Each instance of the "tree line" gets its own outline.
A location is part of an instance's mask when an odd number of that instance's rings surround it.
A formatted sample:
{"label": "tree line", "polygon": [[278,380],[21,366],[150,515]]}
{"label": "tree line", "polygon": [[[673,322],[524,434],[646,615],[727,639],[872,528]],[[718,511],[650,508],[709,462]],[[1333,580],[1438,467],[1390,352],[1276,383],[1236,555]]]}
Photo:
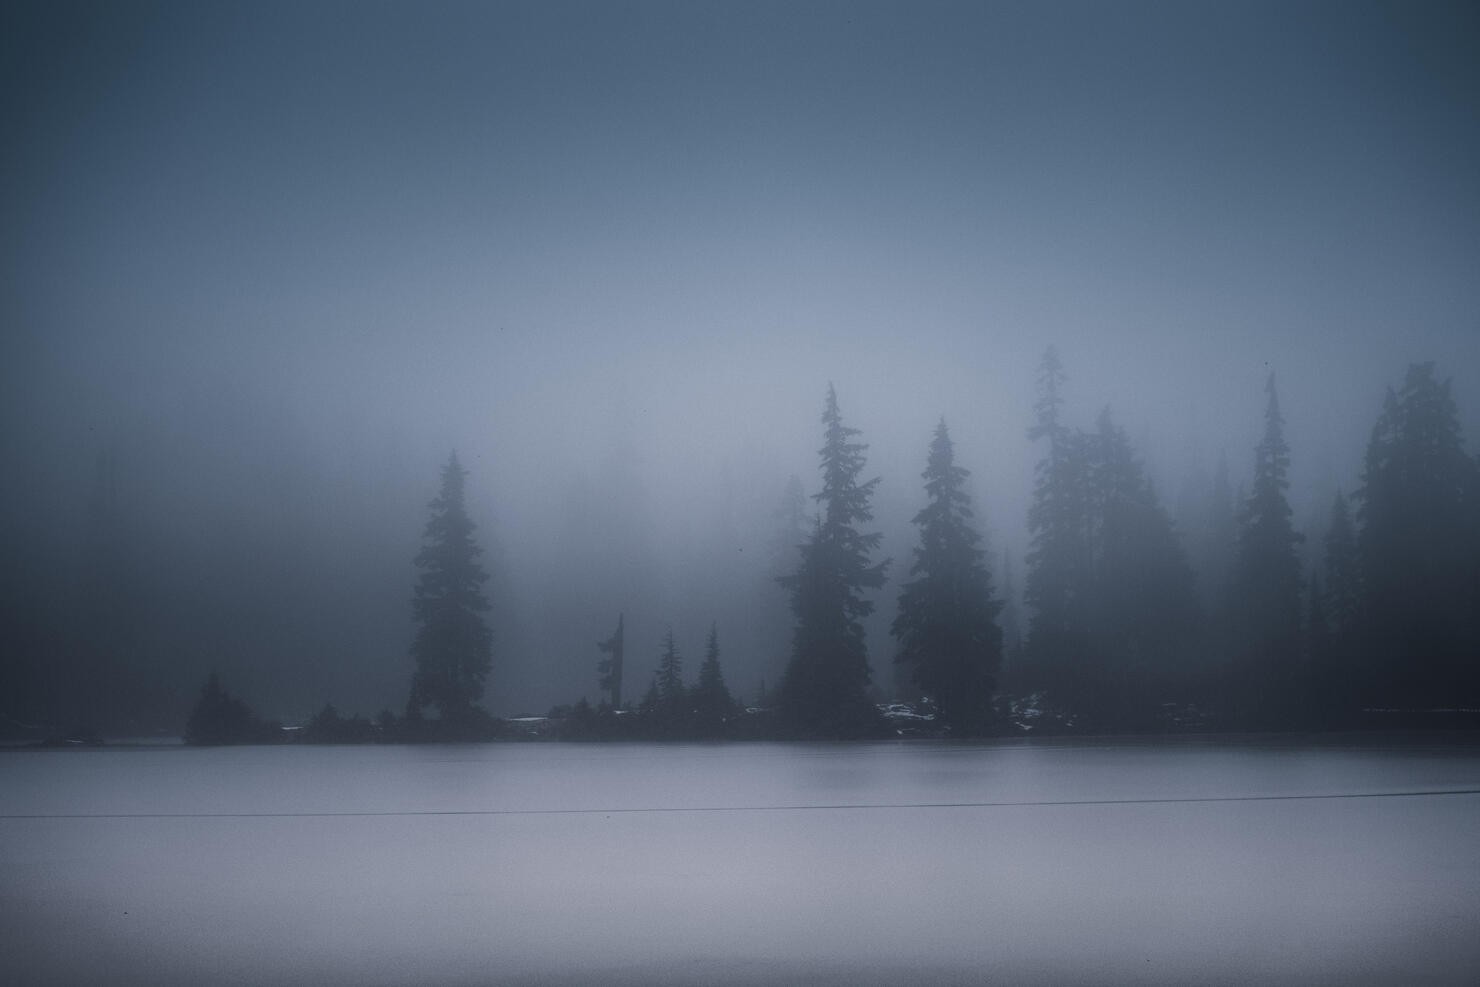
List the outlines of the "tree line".
{"label": "tree line", "polygon": [[[1480,708],[1480,462],[1465,451],[1453,395],[1430,363],[1414,364],[1385,400],[1352,495],[1336,494],[1312,569],[1306,572],[1287,496],[1291,458],[1275,377],[1265,383],[1263,434],[1254,449],[1251,488],[1234,498],[1222,473],[1194,530],[1178,530],[1122,427],[1104,410],[1091,428],[1073,426],[1063,416],[1067,372],[1052,346],[1041,360],[1029,436],[1040,448],[1027,523],[1026,634],[998,591],[946,422],[941,419],[929,441],[915,547],[891,628],[896,662],[906,671],[935,734],[958,737],[1009,732],[1014,713],[1030,708],[1041,728],[1082,731],[1328,728],[1433,722],[1434,711]],[[881,534],[869,529],[877,477],[864,480],[867,446],[844,421],[831,384],[824,401],[816,509],[781,581],[789,596],[794,628],[784,677],[758,709],[741,707],[724,683],[717,626],[711,627],[696,684],[684,683],[682,656],[670,628],[660,644],[658,668],[640,703],[623,704],[624,624],[597,646],[601,703],[577,702],[551,711],[563,737],[663,739],[741,737],[854,738],[887,735],[864,629],[891,562],[878,557]],[[466,472],[454,453],[444,467],[415,564],[413,669],[405,712],[346,720],[328,705],[307,729],[307,740],[473,740],[509,734],[480,704],[496,651],[487,620],[486,574],[465,505]],[[187,739],[203,743],[262,739],[262,725],[211,676],[193,713]]]}
{"label": "tree line", "polygon": [[[1263,433],[1253,452],[1253,480],[1246,496],[1229,499],[1225,476],[1215,488],[1200,531],[1177,533],[1122,431],[1104,412],[1092,431],[1071,428],[1062,418],[1064,368],[1051,348],[1040,365],[1032,437],[1042,445],[1029,517],[1031,539],[1025,600],[1031,611],[1028,635],[1011,677],[1018,689],[1041,690],[1083,729],[1111,729],[1206,725],[1241,729],[1436,724],[1435,711],[1474,709],[1480,701],[1480,463],[1465,451],[1452,391],[1430,362],[1411,365],[1400,387],[1389,390],[1371,434],[1359,482],[1349,497],[1338,491],[1307,573],[1287,496],[1291,459],[1275,377],[1266,380]],[[1200,572],[1189,561],[1187,545],[1196,545]]]}

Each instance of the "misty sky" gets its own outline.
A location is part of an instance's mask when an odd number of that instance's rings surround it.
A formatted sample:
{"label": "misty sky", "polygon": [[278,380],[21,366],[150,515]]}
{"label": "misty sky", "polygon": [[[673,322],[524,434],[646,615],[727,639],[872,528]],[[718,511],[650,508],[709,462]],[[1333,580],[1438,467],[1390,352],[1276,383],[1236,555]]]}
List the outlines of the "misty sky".
{"label": "misty sky", "polygon": [[[534,614],[610,495],[625,539],[648,538],[658,592],[628,642],[641,666],[669,621],[695,659],[710,619],[693,573],[723,558],[713,542],[751,550],[790,473],[814,493],[823,392],[834,381],[846,422],[862,429],[896,577],[902,575],[930,429],[945,414],[996,548],[1021,555],[1034,451],[1026,439],[1035,362],[1056,343],[1069,372],[1069,418],[1087,427],[1106,404],[1147,456],[1166,502],[1189,467],[1226,454],[1235,483],[1248,479],[1268,371],[1278,372],[1291,444],[1297,525],[1316,525],[1337,486],[1352,490],[1383,391],[1411,361],[1433,359],[1453,378],[1471,449],[1480,426],[1480,19],[1473,5],[1410,4],[315,3],[9,3],[0,14],[0,383],[6,587],[29,586],[38,566],[60,587],[80,556],[100,455],[113,456],[149,580],[165,569],[193,589],[158,594],[156,625],[195,607],[191,635],[157,634],[154,652],[192,641],[191,673],[217,659],[249,684],[265,649],[299,670],[313,702],[400,706],[408,673],[410,566],[440,465],[454,446],[467,464],[479,533],[498,545],[522,611]],[[524,618],[528,691],[490,705],[499,713],[594,693],[594,644],[616,617],[601,611],[553,646]],[[314,613],[363,625],[344,635]]]}

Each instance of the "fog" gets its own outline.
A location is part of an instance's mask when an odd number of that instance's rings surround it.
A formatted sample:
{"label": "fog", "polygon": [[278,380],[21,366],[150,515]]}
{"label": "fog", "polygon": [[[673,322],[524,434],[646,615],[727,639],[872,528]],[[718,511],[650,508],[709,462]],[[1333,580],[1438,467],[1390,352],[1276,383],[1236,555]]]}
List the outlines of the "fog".
{"label": "fog", "polygon": [[[894,563],[869,631],[875,683],[893,689],[888,623],[907,564],[931,428],[948,421],[993,554],[1021,571],[1035,451],[1028,439],[1038,358],[1053,343],[1068,370],[1066,419],[1087,428],[1106,405],[1132,438],[1170,508],[1180,487],[1225,459],[1235,486],[1250,482],[1268,373],[1277,374],[1292,455],[1290,501],[1298,529],[1316,534],[1336,490],[1355,490],[1372,421],[1410,362],[1432,360],[1452,383],[1470,450],[1480,429],[1480,77],[1475,10],[1459,5],[1304,5],[446,4],[15,5],[0,13],[0,258],[0,647],[0,714],[24,720],[86,716],[113,729],[176,728],[210,669],[264,714],[299,721],[327,701],[367,713],[406,702],[415,556],[441,465],[457,450],[487,567],[496,641],[485,704],[505,716],[597,695],[595,644],[626,614],[630,693],[647,682],[666,625],[690,657],[716,622],[732,688],[743,697],[782,674],[790,617],[774,576],[775,515],[792,475],[813,495],[827,384],[869,448],[876,526]],[[107,682],[79,701],[66,685],[101,663]],[[104,656],[75,643],[85,624],[106,629]]]}

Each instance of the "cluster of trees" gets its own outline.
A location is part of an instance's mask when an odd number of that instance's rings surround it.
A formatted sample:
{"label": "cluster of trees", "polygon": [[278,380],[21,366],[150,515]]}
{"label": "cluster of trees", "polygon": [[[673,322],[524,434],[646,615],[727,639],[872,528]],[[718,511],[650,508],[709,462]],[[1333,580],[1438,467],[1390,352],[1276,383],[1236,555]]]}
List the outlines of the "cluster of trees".
{"label": "cluster of trees", "polygon": [[184,734],[186,744],[203,745],[214,745],[275,742],[283,735],[281,724],[265,721],[256,714],[239,698],[233,696],[222,687],[217,674],[213,671],[208,677],[189,716]]}
{"label": "cluster of trees", "polygon": [[[1411,365],[1401,387],[1389,393],[1369,441],[1355,513],[1338,493],[1317,562],[1307,573],[1288,498],[1291,455],[1274,375],[1266,381],[1263,435],[1254,450],[1253,483],[1233,504],[1224,474],[1212,493],[1230,506],[1230,517],[1187,535],[1178,531],[1123,429],[1104,411],[1091,429],[1071,427],[1063,418],[1065,371],[1052,347],[1041,361],[1031,437],[1042,446],[1028,520],[1031,539],[1025,595],[1030,614],[1026,640],[1005,665],[1001,610],[945,424],[937,426],[924,475],[926,507],[914,518],[921,537],[893,626],[897,657],[935,708],[945,735],[965,736],[1003,729],[999,672],[1016,694],[1037,694],[1077,730],[1375,726],[1390,712],[1407,712],[1397,723],[1441,723],[1433,713],[1480,708],[1480,460],[1465,452],[1451,389],[1428,363]],[[882,587],[887,561],[873,559],[880,535],[859,530],[872,518],[869,502],[876,480],[861,481],[865,448],[842,420],[831,387],[826,402],[817,520],[794,573],[786,577],[796,624],[790,663],[778,694],[782,728],[791,736],[867,736],[880,730],[876,707],[867,700],[870,674],[862,623],[873,607],[865,592]],[[1201,560],[1226,559],[1205,567],[1202,594],[1187,547],[1191,542]]]}
{"label": "cluster of trees", "polygon": [[1084,729],[1117,729],[1147,725],[1173,696],[1185,692],[1198,615],[1191,570],[1172,523],[1123,430],[1103,411],[1093,430],[1073,429],[1062,419],[1064,372],[1056,351],[1050,347],[1040,367],[1037,402],[1030,437],[1043,445],[1028,520],[1031,539],[1025,595],[1031,614],[1025,648],[1012,679],[1019,689],[1044,691]]}
{"label": "cluster of trees", "polygon": [[[415,664],[402,732],[420,739],[453,740],[480,739],[499,732],[480,702],[492,662],[492,636],[483,615],[491,608],[483,588],[489,577],[478,561],[481,550],[472,537],[474,526],[465,509],[465,472],[454,453],[443,469],[440,494],[432,501],[422,549],[415,560],[421,573],[413,599],[413,616],[418,628],[412,651]],[[670,628],[664,639],[657,671],[626,732],[662,738],[723,736],[737,708],[724,682],[719,659],[718,629],[712,626],[697,683],[687,688],[682,677],[682,660]],[[621,710],[624,636],[621,616],[614,636],[597,647],[608,656],[598,664],[602,689],[610,692],[611,702],[593,711],[585,700],[573,707],[575,733],[584,731],[588,717],[596,724]]]}
{"label": "cluster of trees", "polygon": [[[871,675],[863,623],[875,606],[865,593],[883,586],[889,560],[874,560],[881,534],[858,530],[872,520],[871,497],[879,478],[861,481],[867,446],[856,440],[859,431],[843,424],[834,389],[829,385],[823,417],[824,442],[820,451],[822,488],[814,497],[819,509],[811,535],[801,546],[798,567],[781,581],[790,590],[795,626],[790,659],[778,691],[778,712],[783,731],[790,736],[861,737],[884,733],[884,721],[869,693]],[[996,726],[991,712],[1004,641],[997,619],[1002,604],[994,598],[990,573],[964,484],[969,472],[956,465],[948,428],[943,420],[936,428],[924,474],[927,505],[913,518],[921,537],[891,632],[899,641],[897,660],[909,668],[914,683],[936,707],[944,729],[954,737],[984,733]]]}
{"label": "cluster of trees", "polygon": [[1411,365],[1400,388],[1389,390],[1367,447],[1354,520],[1344,498],[1337,495],[1324,539],[1324,559],[1310,592],[1310,654],[1318,679],[1337,686],[1325,695],[1338,708],[1480,707],[1480,481],[1480,461],[1466,454],[1449,382],[1437,379],[1433,363]]}
{"label": "cluster of trees", "polygon": [[484,717],[478,730],[465,722],[455,735],[434,720],[411,717],[398,718],[390,709],[384,709],[372,719],[357,713],[350,716],[343,716],[332,703],[327,703],[302,727],[286,727],[282,722],[261,718],[241,700],[232,696],[221,687],[217,675],[213,671],[191,711],[184,739],[186,744],[201,746],[304,743],[322,744],[408,743],[460,740],[493,740],[508,735],[505,724],[491,717]]}
{"label": "cluster of trees", "polygon": [[[1438,379],[1430,362],[1411,366],[1400,389],[1390,391],[1370,439],[1354,511],[1338,492],[1314,567],[1307,573],[1287,494],[1291,456],[1274,376],[1267,379],[1263,435],[1254,450],[1253,483],[1233,504],[1222,472],[1212,496],[1227,507],[1227,524],[1215,506],[1204,529],[1179,536],[1120,429],[1103,413],[1093,431],[1071,429],[1061,420],[1063,367],[1051,348],[1041,362],[1033,437],[1044,444],[1028,522],[1032,538],[1025,599],[1032,612],[1027,641],[1010,679],[1018,690],[1041,690],[1087,729],[1140,729],[1199,723],[1238,728],[1369,725],[1384,711],[1418,712],[1480,704],[1480,500],[1480,464],[1465,452],[1449,384]],[[1188,544],[1197,549],[1205,592],[1195,593]]]}
{"label": "cluster of trees", "polygon": [[[751,738],[766,734],[758,728],[767,718],[752,713],[747,717],[726,686],[721,666],[717,626],[711,626],[697,680],[692,686],[684,684],[683,661],[671,629],[665,631],[654,676],[641,702],[633,709],[623,709],[607,701],[593,708],[586,699],[550,710],[556,736],[565,739],[678,740],[705,740]],[[603,662],[605,687],[620,696],[620,680],[611,679],[609,659]],[[608,654],[614,650],[607,646],[617,641],[616,655],[620,654],[620,624],[617,636],[601,645]]]}
{"label": "cluster of trees", "polygon": [[[414,559],[420,573],[412,598],[412,614],[417,630],[411,649],[414,667],[404,716],[398,719],[389,709],[381,712],[373,723],[357,715],[346,719],[327,703],[296,740],[337,743],[383,741],[423,742],[492,740],[503,733],[502,725],[479,704],[492,663],[493,639],[484,615],[491,607],[483,588],[489,577],[479,561],[482,550],[472,536],[476,526],[466,511],[466,474],[454,451],[442,470],[439,494],[430,502],[423,547]],[[213,673],[192,713],[185,737],[187,743],[212,744],[288,740],[280,725],[268,728],[239,701],[226,696]]]}
{"label": "cluster of trees", "polygon": [[638,710],[651,724],[648,730],[661,736],[722,737],[738,710],[724,680],[720,663],[717,627],[712,625],[707,639],[705,657],[700,667],[697,682],[692,686],[686,686],[683,679],[683,662],[670,627],[665,634],[657,670]]}
{"label": "cluster of trees", "polygon": [[[862,622],[874,609],[864,592],[883,586],[888,560],[873,560],[881,536],[858,528],[872,519],[870,499],[877,480],[860,481],[867,448],[843,422],[834,390],[829,386],[823,417],[824,443],[820,453],[823,482],[812,532],[796,549],[798,563],[780,579],[790,593],[795,625],[790,661],[776,695],[777,710],[743,718],[723,679],[717,626],[711,626],[696,684],[684,683],[683,660],[670,628],[664,637],[654,678],[636,709],[622,710],[623,621],[610,639],[601,642],[600,683],[612,700],[593,709],[585,699],[559,712],[562,736],[664,739],[739,736],[862,737],[883,735],[888,727],[870,691],[871,674]],[[928,504],[915,518],[922,538],[893,629],[900,642],[899,660],[912,669],[914,681],[938,707],[944,728],[956,735],[980,734],[994,727],[991,711],[1003,646],[991,581],[964,484],[968,472],[957,466],[944,421],[936,430],[924,476]],[[492,638],[483,615],[490,607],[482,586],[488,579],[465,507],[465,472],[454,454],[444,468],[416,564],[421,572],[413,595],[414,667],[406,712],[399,721],[387,710],[372,723],[359,717],[344,719],[329,705],[316,717],[301,739],[323,741],[492,739],[502,732],[480,703],[492,662]],[[201,734],[191,742],[233,742],[227,734]]]}
{"label": "cluster of trees", "polygon": [[[925,460],[923,508],[913,518],[919,537],[892,627],[899,662],[931,707],[944,736],[972,736],[1003,730],[1001,677],[1011,694],[1036,696],[1076,730],[1118,730],[1200,726],[1251,728],[1364,725],[1374,711],[1480,705],[1480,463],[1464,451],[1453,396],[1428,363],[1411,366],[1401,387],[1389,393],[1369,443],[1354,507],[1338,492],[1313,570],[1306,573],[1287,495],[1291,457],[1274,377],[1267,380],[1264,431],[1254,451],[1253,484],[1233,504],[1223,472],[1212,495],[1230,517],[1179,533],[1123,429],[1104,411],[1090,430],[1063,420],[1065,371],[1052,347],[1041,360],[1031,436],[1041,447],[1028,521],[1026,639],[1002,632],[1003,609],[945,421],[937,425]],[[750,735],[843,738],[878,736],[888,729],[876,700],[864,626],[889,567],[869,526],[876,478],[863,480],[867,447],[844,421],[831,385],[825,400],[816,512],[779,581],[789,594],[794,627],[786,672],[776,691],[774,715],[746,720],[723,681],[717,628],[712,626],[696,684],[685,685],[682,658],[670,629],[663,639],[656,673],[641,703],[622,708],[623,619],[601,648],[600,685],[610,698],[594,708],[585,700],[558,711],[563,735],[574,737],[686,738]],[[468,740],[498,737],[503,729],[480,704],[493,655],[484,572],[465,505],[465,472],[454,453],[444,468],[416,562],[414,668],[404,717],[342,718],[328,705],[304,733],[311,740]],[[271,731],[211,676],[192,715],[186,738],[197,744],[262,739]]]}

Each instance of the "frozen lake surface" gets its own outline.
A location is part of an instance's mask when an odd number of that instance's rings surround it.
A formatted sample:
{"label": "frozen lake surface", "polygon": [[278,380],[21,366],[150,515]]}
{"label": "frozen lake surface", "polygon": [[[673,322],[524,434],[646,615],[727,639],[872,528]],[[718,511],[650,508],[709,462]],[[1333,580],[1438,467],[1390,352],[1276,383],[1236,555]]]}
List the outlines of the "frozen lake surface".
{"label": "frozen lake surface", "polygon": [[1354,742],[1284,738],[952,744],[658,746],[518,744],[457,747],[144,748],[0,752],[0,981],[30,984],[643,984],[1480,983],[1480,747],[1373,736]]}

